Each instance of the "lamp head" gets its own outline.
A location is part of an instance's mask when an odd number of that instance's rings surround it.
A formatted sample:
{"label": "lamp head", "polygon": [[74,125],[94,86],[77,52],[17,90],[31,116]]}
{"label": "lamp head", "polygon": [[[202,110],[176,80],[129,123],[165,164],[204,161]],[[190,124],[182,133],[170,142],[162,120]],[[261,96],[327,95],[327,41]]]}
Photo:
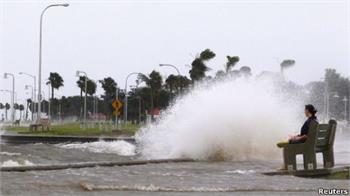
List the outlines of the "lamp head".
{"label": "lamp head", "polygon": [[24,74],[22,73],[24,72],[19,72],[20,75]]}
{"label": "lamp head", "polygon": [[62,6],[67,7],[70,5],[67,3],[64,4],[62,4]]}

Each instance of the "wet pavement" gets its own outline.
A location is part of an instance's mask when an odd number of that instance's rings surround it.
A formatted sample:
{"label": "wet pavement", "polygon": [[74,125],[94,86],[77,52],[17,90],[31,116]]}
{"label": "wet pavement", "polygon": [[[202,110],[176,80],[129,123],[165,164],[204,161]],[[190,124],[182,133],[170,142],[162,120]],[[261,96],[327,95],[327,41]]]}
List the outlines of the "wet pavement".
{"label": "wet pavement", "polygon": [[[303,195],[317,195],[318,188],[350,188],[350,180],[333,180],[302,178],[291,176],[265,176],[262,172],[273,171],[281,167],[282,159],[272,160],[227,161],[217,162],[204,161],[181,163],[152,164],[117,167],[102,167],[45,171],[11,172],[1,172],[1,195],[78,195],[187,195]],[[1,150],[0,158],[3,166],[14,164],[20,165],[37,164],[50,164],[95,161],[119,161],[140,160],[137,155],[133,154],[134,146],[121,142],[104,142],[100,143],[78,144],[60,144],[56,145],[46,144],[30,144],[18,145],[0,144]],[[342,136],[347,138],[338,141],[335,146],[336,162],[338,166],[349,165],[350,153],[348,142],[348,136]],[[98,190],[87,191],[80,186],[82,182],[93,186]]]}

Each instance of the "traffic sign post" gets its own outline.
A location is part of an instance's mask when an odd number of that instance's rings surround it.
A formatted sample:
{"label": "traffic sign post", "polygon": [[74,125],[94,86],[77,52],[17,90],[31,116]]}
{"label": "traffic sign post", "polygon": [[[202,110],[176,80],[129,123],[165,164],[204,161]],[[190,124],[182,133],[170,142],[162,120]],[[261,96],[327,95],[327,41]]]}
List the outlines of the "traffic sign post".
{"label": "traffic sign post", "polygon": [[122,103],[117,99],[112,102],[112,106],[115,110],[119,110],[122,106]]}
{"label": "traffic sign post", "polygon": [[116,123],[118,129],[118,115],[119,117],[121,113],[120,109],[122,108],[123,104],[117,99],[115,99],[112,103],[112,107],[114,108],[113,115],[115,115]]}

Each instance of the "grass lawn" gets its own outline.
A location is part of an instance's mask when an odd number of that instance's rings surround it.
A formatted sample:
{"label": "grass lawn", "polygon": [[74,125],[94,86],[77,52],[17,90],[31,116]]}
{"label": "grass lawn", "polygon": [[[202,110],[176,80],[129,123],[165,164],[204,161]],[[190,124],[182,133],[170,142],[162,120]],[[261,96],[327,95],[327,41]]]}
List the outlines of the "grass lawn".
{"label": "grass lawn", "polygon": [[102,127],[101,131],[98,126],[92,127],[92,126],[85,128],[87,129],[80,128],[80,123],[76,122],[77,123],[67,123],[57,124],[51,125],[51,130],[42,132],[43,131],[37,131],[33,132],[29,131],[29,127],[27,126],[5,126],[3,129],[10,132],[15,132],[21,134],[45,135],[61,135],[84,136],[116,136],[125,135],[129,136],[134,135],[136,131],[140,128],[140,125],[132,124],[123,125],[119,125],[119,131],[114,128],[110,126],[104,130]]}

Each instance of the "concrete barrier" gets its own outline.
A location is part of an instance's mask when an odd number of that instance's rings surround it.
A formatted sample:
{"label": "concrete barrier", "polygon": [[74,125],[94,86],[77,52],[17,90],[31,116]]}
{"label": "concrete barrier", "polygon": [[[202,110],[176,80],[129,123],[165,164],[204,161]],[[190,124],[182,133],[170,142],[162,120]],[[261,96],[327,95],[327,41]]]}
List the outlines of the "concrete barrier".
{"label": "concrete barrier", "polygon": [[39,136],[33,135],[15,134],[17,135],[3,134],[5,135],[1,135],[1,143],[19,144],[38,143],[48,143],[52,144],[63,143],[82,142],[86,142],[107,141],[114,141],[123,140],[131,143],[135,143],[135,139],[132,137],[94,137],[66,136]]}
{"label": "concrete barrier", "polygon": [[110,161],[98,162],[94,162],[72,163],[64,164],[42,165],[21,166],[5,167],[0,167],[0,171],[3,172],[22,172],[36,170],[57,170],[66,169],[81,168],[94,167],[101,166],[99,167],[126,166],[138,165],[149,164],[169,163],[184,162],[192,162],[195,160],[191,159],[156,159],[154,160],[140,160],[128,161],[116,162]]}

